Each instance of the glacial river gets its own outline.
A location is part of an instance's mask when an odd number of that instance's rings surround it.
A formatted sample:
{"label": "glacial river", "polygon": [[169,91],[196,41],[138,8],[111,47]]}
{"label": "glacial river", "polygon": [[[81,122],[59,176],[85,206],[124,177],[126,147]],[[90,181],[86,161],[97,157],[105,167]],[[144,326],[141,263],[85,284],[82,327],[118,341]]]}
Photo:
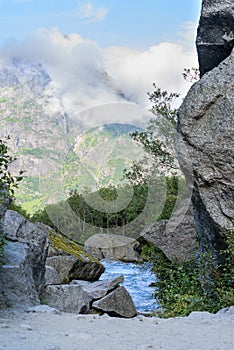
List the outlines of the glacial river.
{"label": "glacial river", "polygon": [[143,313],[147,313],[156,309],[158,306],[153,296],[154,288],[148,286],[153,282],[155,282],[155,275],[151,272],[149,264],[145,263],[142,264],[126,263],[106,259],[101,261],[106,269],[100,278],[101,280],[114,278],[122,274],[124,275],[125,280],[123,284],[126,288],[130,294],[135,304],[137,311]]}

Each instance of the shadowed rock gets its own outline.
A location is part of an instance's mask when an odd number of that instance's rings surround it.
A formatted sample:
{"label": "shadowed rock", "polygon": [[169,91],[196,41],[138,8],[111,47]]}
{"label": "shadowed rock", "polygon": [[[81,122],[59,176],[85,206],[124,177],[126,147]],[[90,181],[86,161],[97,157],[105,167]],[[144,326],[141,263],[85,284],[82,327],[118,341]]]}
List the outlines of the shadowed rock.
{"label": "shadowed rock", "polygon": [[[234,52],[215,68],[203,76],[201,80],[194,84],[187,95],[179,111],[178,120],[178,129],[182,138],[183,145],[187,150],[187,156],[191,161],[191,170],[194,180],[193,205],[194,203],[196,229],[199,237],[200,247],[201,251],[211,251],[214,258],[219,260],[219,251],[226,248],[225,237],[225,232],[234,230],[234,122],[233,116],[234,104],[234,89],[233,85],[234,77]],[[187,159],[180,157],[180,163],[183,168],[186,165]]]}
{"label": "shadowed rock", "polygon": [[197,48],[201,76],[216,67],[225,59],[230,55],[234,44],[234,5],[233,0],[202,0],[202,10],[198,28],[196,44]]}
{"label": "shadowed rock", "polygon": [[160,249],[166,255],[169,260],[174,261],[181,262],[190,260],[194,257],[197,246],[195,225],[193,208],[191,204],[187,208],[182,205],[176,210],[175,215],[177,217],[173,217],[169,220],[161,220],[152,224],[144,229],[141,235],[145,240],[151,243],[156,247]]}
{"label": "shadowed rock", "polygon": [[97,309],[108,313],[109,315],[114,316],[118,316],[126,318],[131,318],[137,315],[137,312],[134,304],[131,297],[127,291],[123,286],[116,288],[113,292],[112,292],[108,294],[103,298],[93,303],[92,306]]}

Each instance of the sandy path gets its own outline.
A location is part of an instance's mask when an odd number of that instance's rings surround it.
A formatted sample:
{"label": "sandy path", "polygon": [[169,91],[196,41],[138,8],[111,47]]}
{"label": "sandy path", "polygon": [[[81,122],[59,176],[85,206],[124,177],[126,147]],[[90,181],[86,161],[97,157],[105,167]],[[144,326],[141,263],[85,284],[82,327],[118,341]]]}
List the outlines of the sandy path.
{"label": "sandy path", "polygon": [[169,319],[165,320],[157,318],[148,318],[141,316],[131,319],[110,318],[106,316],[44,313],[29,313],[11,310],[7,312],[0,312],[0,350],[9,350],[145,350],[149,349],[176,350],[234,350],[234,315],[224,316],[216,316],[205,314],[198,314],[193,317],[179,318]]}

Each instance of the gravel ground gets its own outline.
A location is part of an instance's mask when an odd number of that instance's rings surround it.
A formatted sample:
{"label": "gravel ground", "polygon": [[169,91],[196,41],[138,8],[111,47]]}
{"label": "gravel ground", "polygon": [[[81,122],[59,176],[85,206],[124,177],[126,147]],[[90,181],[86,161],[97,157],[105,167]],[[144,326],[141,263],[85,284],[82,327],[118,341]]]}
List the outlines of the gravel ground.
{"label": "gravel ground", "polygon": [[45,306],[40,306],[39,308],[35,308],[30,311],[16,310],[9,309],[0,311],[0,350],[9,350],[145,350],[149,349],[176,350],[234,350],[234,307],[214,315],[205,312],[201,313],[193,313],[188,317],[166,319],[152,318],[142,316],[138,316],[132,319],[112,318],[106,315],[102,316],[92,315],[82,315],[63,313],[58,312]]}

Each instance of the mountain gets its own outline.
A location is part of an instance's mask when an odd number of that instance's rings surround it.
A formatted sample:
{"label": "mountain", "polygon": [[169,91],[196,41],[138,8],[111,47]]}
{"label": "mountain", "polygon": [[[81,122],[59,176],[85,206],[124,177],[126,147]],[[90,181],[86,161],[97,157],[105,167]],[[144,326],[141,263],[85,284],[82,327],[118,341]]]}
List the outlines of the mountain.
{"label": "mountain", "polygon": [[[16,194],[18,200],[28,211],[34,211],[43,206],[48,199],[43,196],[49,193],[48,189],[54,188],[54,192],[65,192],[62,198],[73,188],[95,187],[117,182],[123,169],[129,165],[129,159],[134,159],[138,152],[131,152],[131,141],[128,134],[138,128],[122,123],[116,123],[106,124],[102,127],[95,127],[87,128],[86,124],[91,120],[93,111],[84,115],[83,111],[90,105],[85,106],[84,96],[89,95],[95,99],[98,93],[99,100],[105,103],[109,101],[124,102],[128,101],[124,94],[119,90],[114,81],[106,72],[94,71],[93,80],[89,80],[85,86],[85,93],[72,95],[53,75],[52,70],[44,64],[30,61],[20,58],[13,58],[0,61],[0,138],[10,135],[10,139],[8,143],[10,151],[18,158],[12,165],[11,171],[15,173],[21,169],[26,171],[25,178]],[[104,114],[112,113],[112,107],[105,110],[101,110],[99,120],[95,114],[93,122],[99,125],[101,120],[108,118]],[[91,145],[99,145],[99,153],[105,155],[102,160],[95,153],[95,148],[91,149]],[[122,151],[128,151],[124,161],[118,156],[120,147]],[[106,161],[105,167],[95,164],[94,158],[99,161]],[[108,146],[112,147],[110,152],[105,152]],[[59,196],[49,201],[55,201],[61,197]],[[76,181],[79,174],[79,182]]]}

